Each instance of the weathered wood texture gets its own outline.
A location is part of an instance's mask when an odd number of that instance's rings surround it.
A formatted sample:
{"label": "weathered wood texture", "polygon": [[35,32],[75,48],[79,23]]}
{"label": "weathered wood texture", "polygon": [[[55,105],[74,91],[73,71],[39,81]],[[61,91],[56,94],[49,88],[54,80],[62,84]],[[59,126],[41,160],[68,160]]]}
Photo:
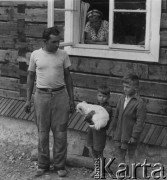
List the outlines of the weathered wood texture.
{"label": "weathered wood texture", "polygon": [[[167,125],[167,95],[166,91],[167,87],[167,11],[167,0],[163,0],[160,35],[160,54],[159,63],[138,62],[112,59],[107,59],[79,57],[71,56],[72,67],[71,68],[75,89],[74,90],[76,102],[85,100],[91,103],[96,103],[96,89],[101,84],[107,84],[111,89],[111,94],[110,103],[112,106],[114,111],[118,100],[123,91],[121,81],[123,75],[129,72],[135,72],[141,79],[140,89],[141,95],[147,104],[147,116],[146,125],[141,138],[143,142],[150,144],[167,145],[164,139]],[[47,0],[35,1],[1,1],[0,4],[0,82],[0,96],[4,104],[0,109],[2,114],[24,119],[33,120],[33,108],[31,114],[25,114],[23,111],[23,106],[24,102],[20,100],[25,100],[26,92],[26,86],[27,66],[29,62],[30,55],[32,51],[43,46],[42,33],[47,26]],[[55,0],[55,25],[57,25],[62,33],[62,41],[64,34],[64,12],[60,10],[64,9],[64,0]],[[82,117],[75,113],[75,118],[70,119],[69,127],[78,130],[87,131],[87,124],[82,122]],[[77,122],[77,118],[81,118],[81,121]],[[12,100],[13,98],[19,101],[17,102]]]}

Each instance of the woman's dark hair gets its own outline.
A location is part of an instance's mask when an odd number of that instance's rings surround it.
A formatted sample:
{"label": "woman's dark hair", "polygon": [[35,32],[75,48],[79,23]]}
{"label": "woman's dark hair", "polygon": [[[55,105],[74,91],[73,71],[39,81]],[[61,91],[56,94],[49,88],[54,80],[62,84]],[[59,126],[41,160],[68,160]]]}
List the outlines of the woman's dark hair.
{"label": "woman's dark hair", "polygon": [[56,26],[48,28],[43,31],[43,35],[42,36],[44,40],[49,40],[51,34],[57,36],[61,33],[60,32]]}

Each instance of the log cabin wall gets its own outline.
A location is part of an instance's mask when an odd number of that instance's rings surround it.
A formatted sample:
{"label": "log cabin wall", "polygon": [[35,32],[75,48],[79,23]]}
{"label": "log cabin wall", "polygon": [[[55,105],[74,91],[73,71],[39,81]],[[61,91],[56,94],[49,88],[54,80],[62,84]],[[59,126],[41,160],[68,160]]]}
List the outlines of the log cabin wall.
{"label": "log cabin wall", "polygon": [[[96,103],[96,89],[99,84],[107,84],[111,89],[111,98],[110,102],[114,110],[117,101],[122,91],[122,87],[120,81],[123,75],[128,72],[135,72],[141,78],[141,95],[147,103],[148,116],[143,135],[143,142],[145,143],[165,146],[167,145],[167,141],[165,141],[167,134],[167,65],[167,0],[163,0],[162,6],[161,29],[160,28],[161,37],[159,63],[152,63],[111,59],[107,59],[84,57],[71,56],[72,66],[71,71],[75,88],[75,100],[80,101],[84,100],[92,103]],[[17,118],[21,118],[31,120],[33,119],[33,115],[26,115],[20,111],[16,112],[16,109],[22,109],[24,104],[23,100],[25,99],[26,91],[26,75],[27,65],[30,54],[32,51],[41,47],[43,42],[42,39],[42,33],[47,24],[47,1],[4,1],[0,3],[0,101],[3,102],[0,106],[1,115],[9,115]],[[60,11],[56,11],[55,16],[55,24],[62,29],[64,25],[64,12]],[[55,0],[55,7],[59,9],[64,9],[64,1],[60,0]],[[10,106],[15,108],[10,113],[8,109]],[[72,128],[77,127],[74,121]],[[14,99],[18,100],[20,102],[13,102]]]}
{"label": "log cabin wall", "polygon": [[[25,91],[26,75],[27,65],[29,60],[30,54],[33,50],[40,48],[43,44],[42,35],[43,30],[47,27],[47,0],[43,0],[39,1],[1,1],[0,4],[0,96],[2,97],[15,98],[20,100],[25,98]],[[59,27],[62,33],[64,25],[64,12],[56,10],[55,15],[55,25]],[[64,0],[55,0],[55,8],[60,10],[64,8]]]}

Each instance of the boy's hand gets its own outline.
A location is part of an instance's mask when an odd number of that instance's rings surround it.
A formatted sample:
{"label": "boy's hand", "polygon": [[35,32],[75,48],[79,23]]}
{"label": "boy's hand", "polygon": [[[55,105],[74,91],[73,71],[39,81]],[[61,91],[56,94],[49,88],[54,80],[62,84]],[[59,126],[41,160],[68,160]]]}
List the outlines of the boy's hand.
{"label": "boy's hand", "polygon": [[135,140],[137,139],[135,139],[132,137],[131,137],[128,143],[131,144],[138,142]]}

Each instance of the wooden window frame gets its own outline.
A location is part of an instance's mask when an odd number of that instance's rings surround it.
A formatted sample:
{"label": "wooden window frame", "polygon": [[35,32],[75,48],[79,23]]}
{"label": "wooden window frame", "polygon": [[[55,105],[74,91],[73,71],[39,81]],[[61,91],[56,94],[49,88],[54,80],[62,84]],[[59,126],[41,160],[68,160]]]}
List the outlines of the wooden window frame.
{"label": "wooden window frame", "polygon": [[[79,27],[80,9],[80,0],[65,0],[65,28],[64,45],[63,43],[60,45],[66,46],[65,49],[69,55],[80,56],[94,57],[114,59],[119,59],[139,61],[154,62],[159,62],[160,36],[160,29],[161,7],[161,0],[147,0],[146,9],[147,13],[146,18],[146,29],[145,44],[145,48],[140,48],[139,46],[131,45],[117,45],[112,43],[112,41],[109,42],[109,45],[105,45],[83,44],[78,44],[80,35],[77,27]],[[109,14],[110,18],[109,27],[109,39],[112,39],[113,29],[112,30],[113,16],[113,8],[114,0],[110,0],[110,10]],[[51,15],[54,11],[49,10],[49,5],[50,3],[50,8],[54,9],[54,2],[52,5],[51,2],[55,0],[48,0],[48,22],[50,18],[53,23],[54,25],[54,19],[52,19],[53,15]]]}

